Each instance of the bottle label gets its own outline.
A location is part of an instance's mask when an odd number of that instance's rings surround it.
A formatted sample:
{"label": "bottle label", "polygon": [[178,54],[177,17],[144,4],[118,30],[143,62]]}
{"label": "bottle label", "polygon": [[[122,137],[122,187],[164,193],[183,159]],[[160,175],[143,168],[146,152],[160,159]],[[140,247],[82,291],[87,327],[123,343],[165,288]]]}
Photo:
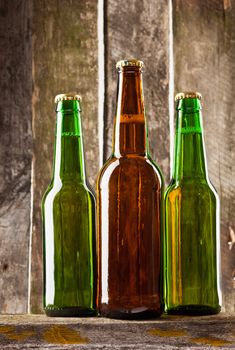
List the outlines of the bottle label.
{"label": "bottle label", "polygon": [[177,130],[179,134],[180,133],[184,134],[193,133],[202,133],[202,129],[199,127],[184,127],[180,128]]}

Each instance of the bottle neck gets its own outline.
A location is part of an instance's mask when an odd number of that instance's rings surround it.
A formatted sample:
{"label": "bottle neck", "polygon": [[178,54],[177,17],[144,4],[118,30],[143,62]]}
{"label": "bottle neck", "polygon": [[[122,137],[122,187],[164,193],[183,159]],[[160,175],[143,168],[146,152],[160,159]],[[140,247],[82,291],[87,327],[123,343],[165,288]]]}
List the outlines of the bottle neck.
{"label": "bottle neck", "polygon": [[173,179],[180,181],[190,179],[207,179],[207,170],[205,152],[203,136],[202,125],[201,107],[199,99],[188,99],[179,100],[177,108],[176,134],[175,139],[175,151],[174,158]]}
{"label": "bottle neck", "polygon": [[68,181],[85,182],[85,170],[83,144],[80,111],[80,102],[75,100],[68,100],[64,101],[60,101],[57,105],[56,111],[57,115],[55,145],[53,179],[54,182],[58,180],[63,181],[61,182]]}
{"label": "bottle neck", "polygon": [[113,142],[113,155],[117,157],[129,155],[146,155],[147,151],[147,145],[146,128],[144,106],[144,102],[141,67],[123,67],[118,73],[117,102]]}

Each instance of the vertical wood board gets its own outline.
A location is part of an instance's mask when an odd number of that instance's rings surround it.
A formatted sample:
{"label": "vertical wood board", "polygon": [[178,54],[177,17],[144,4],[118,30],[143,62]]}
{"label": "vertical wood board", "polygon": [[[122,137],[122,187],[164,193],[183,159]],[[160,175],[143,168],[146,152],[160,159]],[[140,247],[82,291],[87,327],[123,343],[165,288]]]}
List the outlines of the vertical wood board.
{"label": "vertical wood board", "polygon": [[221,246],[222,268],[223,303],[226,311],[234,312],[235,302],[235,242],[234,238],[235,226],[235,217],[234,213],[235,201],[235,159],[234,155],[235,141],[235,129],[234,125],[235,107],[234,101],[235,97],[235,0],[226,1],[218,0],[209,1],[189,0],[173,0],[173,7],[175,87],[175,92],[187,90],[195,90],[201,92],[203,97],[202,103],[203,109],[204,134],[210,179],[219,193],[221,202]]}
{"label": "vertical wood board", "polygon": [[169,110],[168,106],[169,84],[169,13],[168,2],[162,0],[157,2],[145,0],[137,0],[129,2],[122,0],[118,1],[109,0],[105,2],[105,50],[106,72],[105,86],[106,90],[105,97],[105,129],[104,152],[106,160],[110,155],[112,146],[112,136],[116,105],[117,74],[115,66],[117,61],[124,59],[136,58],[144,61],[145,65],[143,76],[146,113],[149,131],[150,150],[153,158],[160,166],[167,180],[169,177]]}
{"label": "vertical wood board", "polygon": [[56,122],[54,100],[55,95],[59,93],[76,92],[82,96],[82,112],[83,130],[86,158],[87,171],[91,184],[94,185],[98,170],[98,131],[97,108],[98,103],[97,78],[97,0],[91,0],[80,2],[73,0],[68,1],[64,0],[58,1],[54,0],[42,1],[34,1],[33,18],[33,81],[34,85],[33,100],[33,143],[34,147],[33,170],[33,221],[32,244],[31,286],[30,309],[34,314],[42,311],[42,245],[41,222],[41,212],[40,205],[42,196],[50,181],[52,168],[55,121]]}
{"label": "vertical wood board", "polygon": [[0,241],[0,313],[27,313],[28,277],[29,238],[30,226],[30,197],[32,144],[31,135],[31,103],[32,89],[31,66],[31,1],[15,1],[11,2],[0,0],[0,7],[0,87],[1,95],[0,118]]}

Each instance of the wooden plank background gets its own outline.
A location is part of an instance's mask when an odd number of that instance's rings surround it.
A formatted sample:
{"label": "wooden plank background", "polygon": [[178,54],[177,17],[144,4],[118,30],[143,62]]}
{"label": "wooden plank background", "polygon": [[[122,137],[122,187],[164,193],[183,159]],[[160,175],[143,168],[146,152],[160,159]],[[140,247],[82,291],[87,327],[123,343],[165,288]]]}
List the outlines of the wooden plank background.
{"label": "wooden plank background", "polygon": [[192,89],[200,91],[203,96],[202,102],[205,140],[206,150],[210,179],[219,193],[221,202],[221,240],[222,272],[223,304],[226,310],[235,311],[235,247],[228,243],[234,240],[235,220],[234,208],[235,204],[235,155],[234,151],[235,143],[235,125],[234,121],[235,111],[235,0],[225,1],[215,0],[211,1],[189,0],[175,0],[173,11],[174,39],[175,91]]}
{"label": "wooden plank background", "polygon": [[169,86],[169,11],[168,2],[164,0],[155,1],[143,0],[130,2],[123,0],[110,0],[105,2],[105,58],[106,62],[105,109],[105,127],[104,140],[105,153],[106,159],[111,153],[113,124],[114,120],[116,104],[117,76],[115,67],[118,60],[125,58],[141,58],[145,64],[143,79],[146,113],[148,123],[151,154],[153,158],[160,166],[166,178],[169,179],[169,108],[168,104]]}
{"label": "wooden plank background", "polygon": [[1,95],[0,118],[0,313],[22,313],[27,311],[28,278],[28,268],[30,225],[30,201],[31,166],[32,148],[32,110],[31,101],[32,97],[31,46],[31,37],[30,32],[32,13],[30,2],[13,1],[12,2],[0,0],[0,91]]}
{"label": "wooden plank background", "polygon": [[40,204],[42,195],[49,183],[51,176],[53,153],[55,118],[54,96],[59,93],[74,91],[79,93],[82,97],[82,112],[84,139],[87,162],[87,172],[93,186],[98,170],[99,159],[98,148],[98,122],[97,115],[98,95],[97,72],[98,58],[97,25],[97,0],[88,0],[79,2],[75,0],[58,0],[39,1],[35,0],[33,8],[33,101],[32,105],[33,113],[33,199],[33,223],[31,252],[31,278],[30,309],[32,313],[42,312],[42,252],[41,217]]}
{"label": "wooden plank background", "polygon": [[[98,129],[98,67],[97,0],[78,1],[74,0],[12,0],[11,4],[6,0],[0,0],[0,68],[1,72],[0,89],[2,96],[0,128],[1,143],[0,150],[0,313],[26,313],[28,298],[30,312],[42,313],[42,266],[40,205],[41,197],[51,177],[55,120],[53,98],[58,93],[76,91],[82,95],[83,123],[88,177],[93,186],[99,169]],[[228,244],[235,229],[234,214],[234,132],[233,120],[234,114],[235,66],[235,0],[216,0],[210,1],[190,0],[154,1],[140,0],[132,2],[104,0],[105,84],[104,149],[99,151],[107,158],[110,154],[116,99],[116,77],[115,62],[120,59],[134,57],[143,59],[145,63],[144,78],[145,103],[149,129],[151,152],[154,160],[158,162],[168,183],[170,168],[170,113],[168,97],[174,87],[170,86],[171,56],[170,36],[173,35],[175,92],[187,89],[198,89],[203,95],[205,138],[210,177],[220,194],[222,207],[221,234],[224,304],[226,311],[234,311],[235,298],[234,294],[234,246]],[[30,233],[30,198],[32,198],[32,225]],[[169,27],[173,19],[173,33]],[[31,272],[28,277],[29,263]]]}

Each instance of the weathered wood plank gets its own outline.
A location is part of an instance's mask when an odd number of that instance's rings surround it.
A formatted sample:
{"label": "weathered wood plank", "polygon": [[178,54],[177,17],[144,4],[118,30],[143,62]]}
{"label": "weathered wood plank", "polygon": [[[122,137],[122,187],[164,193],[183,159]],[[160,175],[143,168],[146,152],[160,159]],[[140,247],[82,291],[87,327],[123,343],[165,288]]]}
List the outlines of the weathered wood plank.
{"label": "weathered wood plank", "polygon": [[55,119],[54,106],[54,96],[59,93],[75,91],[82,95],[83,125],[87,163],[87,170],[90,181],[93,185],[98,171],[98,156],[97,85],[97,0],[90,0],[81,2],[64,0],[58,1],[54,0],[44,1],[33,1],[34,6],[33,11],[33,80],[34,84],[33,101],[33,132],[34,150],[33,173],[33,195],[34,199],[33,212],[32,253],[31,278],[31,312],[36,313],[42,311],[42,256],[41,221],[40,204],[42,195],[50,181],[52,166]]}
{"label": "weathered wood plank", "polygon": [[235,129],[233,120],[235,113],[235,7],[235,0],[224,1],[220,0],[209,1],[189,0],[173,0],[174,47],[175,73],[175,91],[190,90],[199,90],[203,96],[203,107],[205,140],[210,177],[220,195],[221,203],[221,235],[223,298],[224,307],[228,311],[234,311],[235,305],[235,261],[234,257],[235,247],[234,243],[229,245],[228,242],[234,240],[235,222],[234,208],[235,204],[235,159],[233,150],[235,146]]}
{"label": "weathered wood plank", "polygon": [[36,349],[64,349],[66,344],[66,349],[161,349],[208,349],[206,348],[215,349],[234,349],[235,341],[235,317],[222,314],[217,316],[207,317],[164,317],[160,319],[149,321],[124,321],[95,318],[80,319],[76,318],[47,318],[44,316],[24,316],[0,317],[0,337],[1,349]]}
{"label": "weathered wood plank", "polygon": [[111,154],[113,124],[115,115],[117,79],[115,65],[118,60],[124,59],[135,58],[143,60],[145,64],[144,75],[144,87],[146,114],[149,129],[150,149],[153,158],[160,166],[166,178],[169,178],[169,108],[168,104],[169,84],[169,13],[168,2],[163,0],[157,1],[140,0],[130,2],[122,0],[118,1],[112,0],[105,1],[105,11],[106,75],[105,112],[105,159]]}
{"label": "weathered wood plank", "polygon": [[0,313],[22,313],[27,312],[29,239],[30,223],[30,187],[32,147],[31,133],[31,108],[32,88],[31,65],[31,1],[8,1],[0,0],[0,7],[0,83],[1,99],[0,116],[0,218]]}

